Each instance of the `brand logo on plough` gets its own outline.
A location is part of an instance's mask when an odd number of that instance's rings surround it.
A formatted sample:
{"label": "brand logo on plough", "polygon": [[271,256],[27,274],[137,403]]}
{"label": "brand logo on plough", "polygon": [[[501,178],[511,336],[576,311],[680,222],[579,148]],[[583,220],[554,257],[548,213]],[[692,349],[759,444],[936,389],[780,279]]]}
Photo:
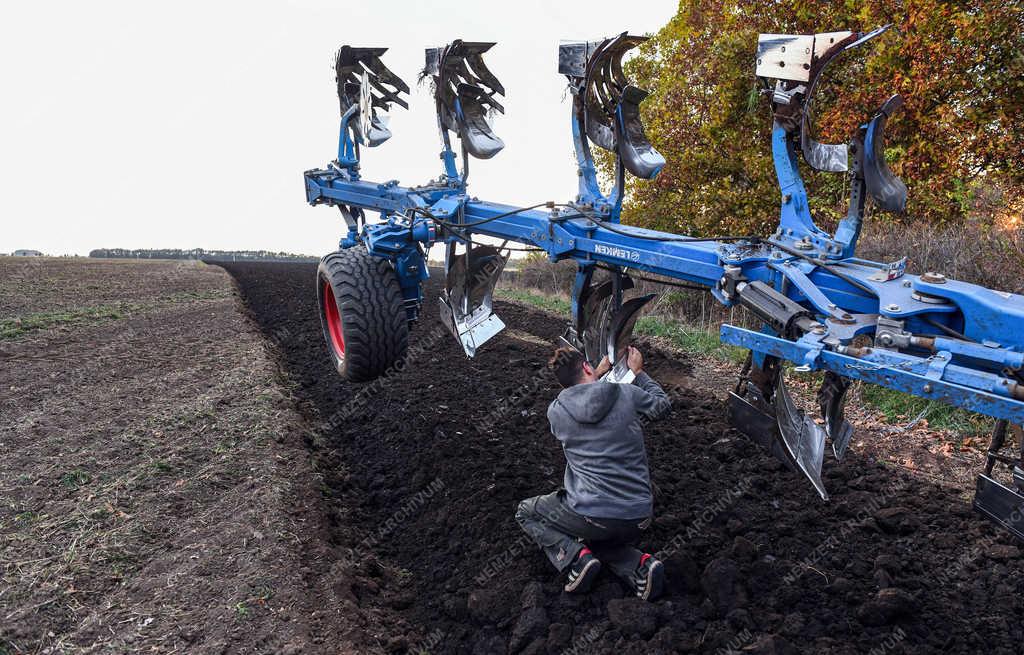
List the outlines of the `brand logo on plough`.
{"label": "brand logo on plough", "polygon": [[595,244],[594,249],[595,253],[636,262],[640,260],[640,255],[638,251],[634,251],[607,245],[599,244]]}

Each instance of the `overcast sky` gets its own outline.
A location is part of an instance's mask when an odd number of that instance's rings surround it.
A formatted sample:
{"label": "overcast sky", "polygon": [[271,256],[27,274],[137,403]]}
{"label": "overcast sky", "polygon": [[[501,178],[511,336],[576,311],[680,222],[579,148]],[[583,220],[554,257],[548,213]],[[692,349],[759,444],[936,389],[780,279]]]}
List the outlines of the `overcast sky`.
{"label": "overcast sky", "polygon": [[95,247],[263,249],[319,254],[333,250],[342,230],[337,211],[307,206],[303,198],[302,171],[325,165],[335,154],[339,114],[333,79],[333,53],[340,44],[391,47],[383,61],[413,87],[410,112],[395,108],[391,114],[392,139],[378,148],[363,150],[363,178],[417,185],[440,173],[438,138],[429,88],[414,85],[427,47],[457,39],[498,41],[485,60],[507,88],[506,111],[494,128],[507,147],[491,161],[473,161],[470,190],[480,198],[520,205],[572,198],[575,188],[565,78],[557,74],[557,45],[560,39],[593,39],[627,30],[635,33],[656,32],[675,12],[674,0],[605,0],[468,2],[464,0],[405,1],[155,2],[3,2],[0,21],[0,253],[28,247],[53,254],[85,253]]}

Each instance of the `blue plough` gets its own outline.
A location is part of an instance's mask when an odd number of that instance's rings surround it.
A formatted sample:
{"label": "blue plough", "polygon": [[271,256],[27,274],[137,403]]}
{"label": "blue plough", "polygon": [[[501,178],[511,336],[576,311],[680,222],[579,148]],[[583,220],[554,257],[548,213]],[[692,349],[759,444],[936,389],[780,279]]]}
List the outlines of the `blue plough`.
{"label": "blue plough", "polygon": [[[746,307],[764,324],[760,332],[723,324],[721,340],[751,351],[728,405],[732,423],[809,479],[823,499],[829,497],[820,477],[827,442],[837,460],[845,455],[853,429],[844,417],[844,398],[852,380],[861,380],[997,418],[985,473],[979,475],[974,507],[1024,539],[1024,460],[1002,453],[1009,430],[1024,423],[1024,297],[949,279],[940,273],[907,274],[905,260],[880,264],[855,257],[867,202],[882,211],[904,212],[908,189],[886,165],[884,130],[903,102],[894,95],[842,145],[815,141],[810,109],[824,69],[840,55],[883,34],[885,27],[866,33],[838,32],[810,35],[760,35],[754,70],[772,109],[771,151],[781,194],[780,222],[773,235],[694,238],[620,224],[626,174],[653,180],[666,162],[645,135],[638,107],[648,93],[630,84],[622,69],[623,56],[644,39],[624,33],[601,41],[564,43],[558,49],[559,73],[566,75],[573,100],[571,122],[580,190],[573,202],[514,207],[475,199],[466,191],[470,159],[491,159],[505,146],[488,121],[491,112],[503,112],[504,87],[482,58],[496,44],[460,41],[427,50],[424,74],[432,81],[442,148],[443,173],[425,185],[412,187],[362,180],[358,149],[380,145],[390,137],[384,113],[394,105],[405,107],[409,87],[380,61],[386,48],[341,48],[335,65],[342,116],[337,157],[324,168],[305,172],[307,202],[338,207],[348,228],[337,251],[322,259],[317,290],[325,339],[338,371],[349,381],[365,381],[384,374],[405,355],[410,329],[420,314],[429,247],[439,242],[445,249],[445,286],[439,301],[442,320],[470,357],[505,326],[492,309],[492,292],[515,242],[545,252],[552,261],[572,259],[578,268],[571,292],[571,318],[563,339],[595,362],[607,355],[614,364],[609,380],[629,381],[623,358],[637,315],[653,295],[627,297],[638,270],[708,290],[722,305]],[[798,165],[798,152],[813,169],[847,174],[850,185],[849,210],[833,235],[815,225]],[[823,426],[796,408],[784,383],[782,361],[794,362],[796,372],[823,371],[824,379],[818,398]],[[612,153],[616,167],[607,193],[599,183],[592,145]],[[380,214],[377,222],[366,221],[366,209]],[[1009,471],[997,481],[997,462]]]}

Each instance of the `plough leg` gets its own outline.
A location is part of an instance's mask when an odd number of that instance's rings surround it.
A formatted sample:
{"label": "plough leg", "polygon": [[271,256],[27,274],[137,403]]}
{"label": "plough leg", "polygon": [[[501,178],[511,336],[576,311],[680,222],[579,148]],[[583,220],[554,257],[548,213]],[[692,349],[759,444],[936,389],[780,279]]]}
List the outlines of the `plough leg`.
{"label": "plough leg", "polygon": [[606,377],[609,382],[628,383],[632,382],[635,376],[626,363],[628,348],[632,338],[632,334],[641,309],[654,298],[656,294],[649,294],[632,298],[610,312],[606,337],[604,353],[614,365]]}
{"label": "plough leg", "polygon": [[[978,476],[973,504],[975,509],[1012,533],[1019,539],[1024,540],[1024,432],[1019,425],[1011,425],[1005,420],[998,420],[995,425],[984,472]],[[1016,438],[1020,449],[1020,457],[1014,458],[1001,454],[1007,435],[1011,430]],[[995,479],[993,469],[997,462],[1011,468],[1012,486],[1000,482]]]}
{"label": "plough leg", "polygon": [[508,259],[508,255],[502,255],[498,248],[491,246],[473,246],[467,243],[465,253],[455,254],[455,242],[447,243],[445,260],[446,280],[445,294],[440,298],[440,312],[442,321],[448,329],[459,341],[468,357],[473,357],[478,348],[502,330],[506,325],[493,313],[492,302],[494,288]]}
{"label": "plough leg", "polygon": [[813,419],[796,407],[785,385],[784,377],[780,374],[775,395],[774,405],[782,442],[788,453],[797,466],[811,482],[824,501],[829,498],[821,479],[821,472],[826,434],[824,430],[815,423]]}
{"label": "plough leg", "polygon": [[581,268],[577,275],[577,281],[573,289],[573,320],[562,338],[581,351],[592,365],[597,365],[606,355],[614,365],[605,378],[609,382],[630,383],[634,378],[625,361],[628,348],[639,312],[656,294],[649,294],[622,301],[623,292],[634,287],[632,279],[628,275],[614,270],[610,278],[596,283],[591,283],[591,270]]}
{"label": "plough leg", "polygon": [[822,385],[817,394],[817,398],[822,415],[825,421],[825,431],[831,441],[835,458],[841,461],[848,447],[853,431],[851,424],[844,418],[845,398],[846,394],[852,383],[849,379],[836,374],[830,371],[826,371]]}
{"label": "plough leg", "polygon": [[779,359],[766,356],[760,366],[753,362],[753,353],[749,353],[736,388],[729,395],[727,409],[730,422],[734,427],[764,448],[791,470],[796,471],[796,467],[781,442],[772,400],[780,373]]}
{"label": "plough leg", "polygon": [[758,365],[751,352],[736,390],[729,395],[728,412],[730,421],[736,428],[761,445],[793,471],[799,471],[810,480],[822,498],[827,500],[828,496],[821,479],[821,472],[826,434],[810,417],[796,407],[785,385],[779,359],[766,355]]}

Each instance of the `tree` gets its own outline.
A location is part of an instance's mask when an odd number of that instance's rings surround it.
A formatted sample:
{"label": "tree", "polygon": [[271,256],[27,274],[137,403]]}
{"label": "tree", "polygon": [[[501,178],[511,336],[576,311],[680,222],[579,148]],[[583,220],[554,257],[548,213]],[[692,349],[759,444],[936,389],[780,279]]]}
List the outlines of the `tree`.
{"label": "tree", "polygon": [[[767,234],[777,224],[778,196],[770,154],[768,99],[759,96],[753,72],[758,33],[813,33],[846,29],[865,31],[892,22],[891,31],[830,67],[817,99],[817,130],[823,141],[843,144],[891,93],[903,93],[907,105],[887,126],[887,159],[910,189],[907,217],[939,223],[965,218],[978,191],[1007,190],[1007,199],[1020,196],[1024,173],[1024,0],[949,2],[938,0],[848,0],[828,3],[809,0],[698,0],[681,2],[678,14],[627,63],[627,72],[637,85],[654,92],[642,106],[648,135],[669,162],[654,182],[631,180],[624,215],[625,222],[671,231],[702,235],[730,233]],[[846,175],[814,172],[803,166],[819,224],[830,227],[846,209]],[[610,164],[607,157],[601,162],[606,173]]]}

